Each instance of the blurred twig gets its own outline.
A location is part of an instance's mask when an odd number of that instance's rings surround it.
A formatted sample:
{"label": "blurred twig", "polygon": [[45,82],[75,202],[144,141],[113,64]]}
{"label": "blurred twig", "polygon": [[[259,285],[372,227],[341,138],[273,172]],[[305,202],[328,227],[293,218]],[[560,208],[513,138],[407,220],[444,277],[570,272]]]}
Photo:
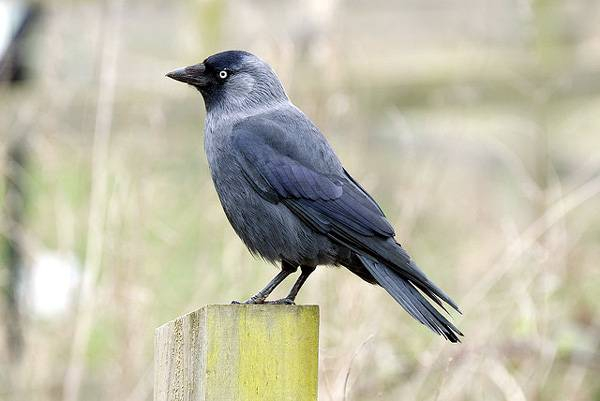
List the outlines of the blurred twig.
{"label": "blurred twig", "polygon": [[120,41],[120,31],[122,16],[123,4],[122,0],[109,1],[103,34],[102,51],[100,62],[100,74],[94,135],[92,162],[92,182],[86,252],[83,276],[80,292],[74,336],[72,343],[70,360],[64,380],[64,401],[75,401],[79,399],[79,393],[85,365],[84,356],[93,322],[93,313],[95,305],[94,293],[96,284],[101,268],[105,221],[108,195],[107,166],[111,130],[113,118],[114,99],[117,76],[117,69]]}
{"label": "blurred twig", "polygon": [[6,161],[6,191],[5,196],[6,228],[6,243],[5,250],[8,275],[4,289],[5,293],[7,317],[5,323],[8,353],[13,361],[19,360],[22,353],[23,343],[23,337],[21,325],[21,315],[19,297],[19,288],[21,280],[21,273],[23,262],[23,249],[21,232],[19,228],[23,221],[25,202],[24,196],[23,167],[27,161],[25,136],[21,136],[9,145]]}
{"label": "blurred twig", "polygon": [[363,341],[353,354],[348,366],[345,377],[343,389],[343,401],[347,400],[348,391],[349,387],[349,382],[352,366],[356,358],[365,347],[375,336],[375,334],[371,334],[367,339]]}
{"label": "blurred twig", "polygon": [[467,294],[460,303],[465,311],[469,310],[479,303],[482,298],[505,273],[509,271],[514,264],[516,260],[524,254],[526,250],[531,248],[536,241],[570,212],[578,207],[582,204],[600,194],[600,175],[598,175],[554,203],[553,205],[549,206],[543,214],[526,228],[523,232],[508,245],[498,263],[485,275],[478,282]]}
{"label": "blurred twig", "polygon": [[[517,260],[525,254],[527,250],[532,248],[536,241],[569,213],[586,202],[600,195],[600,175],[598,175],[549,206],[543,214],[531,224],[507,246],[495,264],[459,302],[465,316],[478,305],[482,302],[483,298],[505,274],[509,272],[515,264]],[[417,396],[434,364],[422,370],[414,382],[413,397]],[[437,360],[446,344],[438,343],[431,351],[431,360]]]}
{"label": "blurred twig", "polygon": [[512,374],[507,370],[506,366],[495,359],[487,359],[485,365],[489,376],[492,380],[503,393],[506,400],[517,401],[526,401],[527,398],[518,382]]}

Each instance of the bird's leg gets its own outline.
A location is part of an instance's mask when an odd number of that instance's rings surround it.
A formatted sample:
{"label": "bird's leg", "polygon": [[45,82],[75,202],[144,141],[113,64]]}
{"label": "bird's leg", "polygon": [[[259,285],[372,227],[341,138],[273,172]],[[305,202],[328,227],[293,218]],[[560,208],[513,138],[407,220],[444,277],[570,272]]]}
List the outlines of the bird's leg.
{"label": "bird's leg", "polygon": [[315,270],[315,266],[301,266],[301,273],[297,280],[294,284],[288,295],[284,298],[274,301],[270,301],[265,303],[274,304],[286,304],[293,305],[296,297],[300,289],[306,281],[310,274]]}
{"label": "bird's leg", "polygon": [[[265,300],[271,293],[284,279],[297,270],[297,266],[294,265],[286,261],[282,261],[281,271],[261,290],[256,294],[243,303],[246,304],[261,304],[265,303]],[[241,302],[233,301],[234,304],[238,304]]]}

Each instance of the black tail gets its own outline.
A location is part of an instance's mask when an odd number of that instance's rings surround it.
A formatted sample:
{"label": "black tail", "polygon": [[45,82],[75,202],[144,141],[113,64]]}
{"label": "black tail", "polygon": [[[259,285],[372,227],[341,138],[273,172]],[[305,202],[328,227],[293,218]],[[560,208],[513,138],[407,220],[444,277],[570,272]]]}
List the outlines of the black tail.
{"label": "black tail", "polygon": [[[414,318],[434,331],[453,343],[460,342],[459,337],[463,335],[457,328],[442,315],[439,312],[435,307],[431,305],[423,295],[424,294],[443,308],[440,298],[456,309],[459,310],[452,301],[428,280],[425,278],[426,282],[413,282],[412,279],[406,279],[400,276],[398,272],[382,263],[373,259],[368,256],[356,254],[366,268],[380,285]],[[432,291],[432,285],[435,290]],[[416,281],[420,281],[418,277]],[[417,288],[421,289],[422,293]]]}

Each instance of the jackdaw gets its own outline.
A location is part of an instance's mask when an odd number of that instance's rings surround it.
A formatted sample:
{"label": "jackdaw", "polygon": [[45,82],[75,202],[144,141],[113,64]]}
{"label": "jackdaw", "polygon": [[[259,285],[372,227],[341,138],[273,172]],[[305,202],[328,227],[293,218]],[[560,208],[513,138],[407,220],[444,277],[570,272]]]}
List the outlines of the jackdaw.
{"label": "jackdaw", "polygon": [[[289,99],[280,81],[270,66],[259,58],[245,51],[226,51],[208,57],[204,62],[169,72],[166,76],[195,87],[203,97],[206,109],[204,146],[213,182],[226,215],[237,234],[252,253],[272,262],[281,262],[281,270],[267,286],[245,302],[251,304],[269,303],[292,304],[300,288],[318,265],[342,265],[367,282],[382,286],[412,317],[452,342],[458,342],[462,333],[427,300],[425,296],[445,310],[443,302],[460,312],[457,305],[424,274],[395,239],[395,232],[377,203],[346,170],[321,132]],[[269,295],[287,276],[296,271],[299,266],[302,271],[287,297],[276,301],[265,301]]]}

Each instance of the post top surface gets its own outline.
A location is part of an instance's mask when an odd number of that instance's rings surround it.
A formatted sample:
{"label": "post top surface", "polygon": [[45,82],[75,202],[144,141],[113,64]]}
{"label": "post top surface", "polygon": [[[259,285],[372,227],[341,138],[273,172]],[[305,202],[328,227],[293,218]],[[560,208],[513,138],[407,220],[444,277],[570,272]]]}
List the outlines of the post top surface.
{"label": "post top surface", "polygon": [[188,318],[193,315],[197,315],[202,313],[219,312],[227,312],[234,314],[242,312],[251,313],[256,312],[261,313],[271,313],[275,316],[279,315],[296,314],[301,312],[319,314],[319,305],[289,305],[267,304],[209,304],[187,313],[165,323],[157,328],[157,331],[164,327],[173,324],[176,320]]}

